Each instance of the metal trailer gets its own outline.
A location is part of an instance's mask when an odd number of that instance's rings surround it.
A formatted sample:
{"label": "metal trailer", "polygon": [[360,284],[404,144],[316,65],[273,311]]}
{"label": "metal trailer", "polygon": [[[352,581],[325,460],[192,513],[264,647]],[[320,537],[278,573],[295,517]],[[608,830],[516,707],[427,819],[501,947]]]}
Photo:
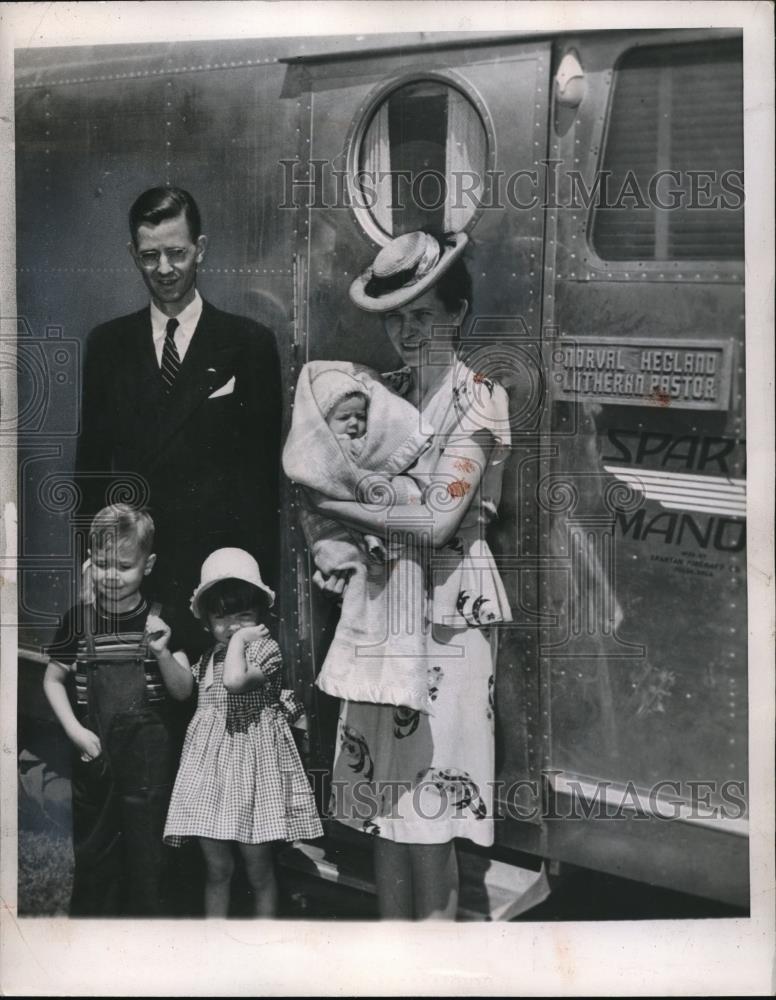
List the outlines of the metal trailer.
{"label": "metal trailer", "polygon": [[[502,630],[496,685],[499,858],[517,850],[748,907],[743,246],[743,121],[741,33],[724,30],[648,31],[522,36],[474,33],[138,45],[22,52],[17,55],[17,209],[21,639],[20,716],[43,715],[37,669],[23,651],[49,638],[74,589],[73,497],[67,486],[77,432],[80,353],[86,332],[98,322],[138,307],[144,294],[128,255],[125,211],[138,192],[161,181],[182,184],[198,197],[211,243],[199,286],[216,304],[257,318],[278,333],[287,415],[299,366],[308,359],[347,357],[384,370],[396,365],[376,318],[357,312],[346,288],[390,232],[441,220],[465,226],[476,243],[474,312],[466,343],[485,372],[504,378],[512,397],[514,442],[492,540],[516,619]],[[295,493],[286,485],[283,505],[282,641],[293,684],[309,707],[314,765],[323,772],[332,759],[336,705],[313,686],[333,624],[333,606],[310,585],[310,563],[296,523]],[[396,175],[386,188],[373,168],[390,162],[411,193],[400,209]]]}

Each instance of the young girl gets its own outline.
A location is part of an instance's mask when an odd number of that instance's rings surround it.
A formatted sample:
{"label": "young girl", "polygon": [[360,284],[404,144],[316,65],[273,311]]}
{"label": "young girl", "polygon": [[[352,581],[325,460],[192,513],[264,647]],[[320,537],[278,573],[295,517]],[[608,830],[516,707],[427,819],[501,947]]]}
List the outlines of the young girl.
{"label": "young girl", "polygon": [[205,621],[215,645],[199,659],[176,692],[179,697],[196,682],[199,690],[197,711],[189,725],[164,831],[164,841],[176,847],[192,836],[198,839],[206,864],[205,915],[227,916],[235,846],[239,849],[255,897],[255,915],[267,917],[275,914],[277,893],[273,861],[272,841],[317,838],[323,833],[311,791],[288,724],[302,712],[290,691],[281,691],[281,655],[262,620],[274,601],[274,593],[263,583],[256,561],[242,549],[226,548],[213,552],[203,563],[200,582],[191,601],[192,614]]}

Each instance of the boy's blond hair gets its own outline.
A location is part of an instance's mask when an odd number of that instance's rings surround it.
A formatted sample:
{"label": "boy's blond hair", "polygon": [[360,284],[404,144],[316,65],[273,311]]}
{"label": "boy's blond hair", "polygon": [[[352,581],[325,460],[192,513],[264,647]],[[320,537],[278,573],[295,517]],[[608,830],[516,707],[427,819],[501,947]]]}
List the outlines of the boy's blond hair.
{"label": "boy's blond hair", "polygon": [[155,526],[150,514],[145,510],[132,507],[128,504],[116,503],[105,507],[96,514],[90,527],[89,542],[92,551],[118,547],[123,543],[133,544],[144,557],[150,555],[153,549]]}

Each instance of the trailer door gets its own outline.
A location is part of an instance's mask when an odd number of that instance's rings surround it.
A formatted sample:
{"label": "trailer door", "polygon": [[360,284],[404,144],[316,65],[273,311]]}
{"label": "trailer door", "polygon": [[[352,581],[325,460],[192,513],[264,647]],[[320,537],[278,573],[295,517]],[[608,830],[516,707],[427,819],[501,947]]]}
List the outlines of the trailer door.
{"label": "trailer door", "polygon": [[[499,520],[490,539],[508,589],[517,625],[502,631],[497,674],[497,769],[501,789],[517,789],[511,808],[529,821],[499,825],[499,835],[530,849],[541,849],[541,717],[538,644],[543,619],[538,590],[538,571],[543,542],[537,528],[536,483],[544,391],[540,351],[541,327],[543,215],[538,201],[529,209],[547,142],[550,45],[546,42],[495,43],[476,39],[438,46],[420,45],[416,42],[399,49],[295,61],[289,65],[285,93],[297,98],[303,118],[298,157],[287,165],[287,205],[298,209],[298,360],[348,358],[384,371],[398,366],[378,318],[361,313],[348,301],[347,286],[391,236],[430,224],[469,231],[475,242],[473,343],[492,358],[496,352],[513,397],[515,448],[506,473]],[[313,664],[307,680],[311,688],[331,633],[332,605],[309,586],[310,568],[302,546],[297,553],[299,662]],[[311,690],[320,765],[324,770],[332,762],[335,702]]]}
{"label": "trailer door", "polygon": [[743,103],[740,35],[686,32],[572,37],[557,45],[549,160],[557,177],[555,205],[548,208],[544,300],[551,375],[553,455],[546,464],[538,492],[552,547],[545,575],[558,621],[544,636],[541,664],[549,712],[545,760],[556,819],[546,819],[547,852],[588,866],[745,906],[748,902],[746,795],[747,762],[743,232]]}

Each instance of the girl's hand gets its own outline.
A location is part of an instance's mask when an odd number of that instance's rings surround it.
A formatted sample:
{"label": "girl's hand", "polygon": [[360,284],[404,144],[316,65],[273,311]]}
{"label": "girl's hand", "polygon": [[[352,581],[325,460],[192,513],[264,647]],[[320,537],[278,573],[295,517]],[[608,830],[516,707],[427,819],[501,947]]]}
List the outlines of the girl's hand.
{"label": "girl's hand", "polygon": [[255,641],[269,637],[270,633],[268,628],[264,625],[253,625],[240,628],[232,635],[229,641],[231,643],[236,640],[244,644],[253,641]]}
{"label": "girl's hand", "polygon": [[159,657],[168,647],[171,634],[171,629],[159,616],[153,615],[149,615],[146,624],[146,634],[149,640],[148,645],[155,656]]}
{"label": "girl's hand", "polygon": [[229,639],[225,655],[223,674],[223,683],[228,693],[237,695],[244,694],[265,684],[267,679],[262,668],[259,664],[264,658],[251,655],[250,644],[270,636],[269,628],[262,624],[257,625],[246,625],[233,632]]}
{"label": "girl's hand", "polygon": [[323,591],[337,596],[341,596],[346,588],[350,574],[350,570],[339,570],[327,575],[323,574],[320,570],[316,570],[313,576],[313,580],[318,587]]}
{"label": "girl's hand", "polygon": [[83,726],[80,726],[71,736],[73,743],[80,752],[81,760],[86,762],[97,758],[102,752],[101,742],[96,734]]}

